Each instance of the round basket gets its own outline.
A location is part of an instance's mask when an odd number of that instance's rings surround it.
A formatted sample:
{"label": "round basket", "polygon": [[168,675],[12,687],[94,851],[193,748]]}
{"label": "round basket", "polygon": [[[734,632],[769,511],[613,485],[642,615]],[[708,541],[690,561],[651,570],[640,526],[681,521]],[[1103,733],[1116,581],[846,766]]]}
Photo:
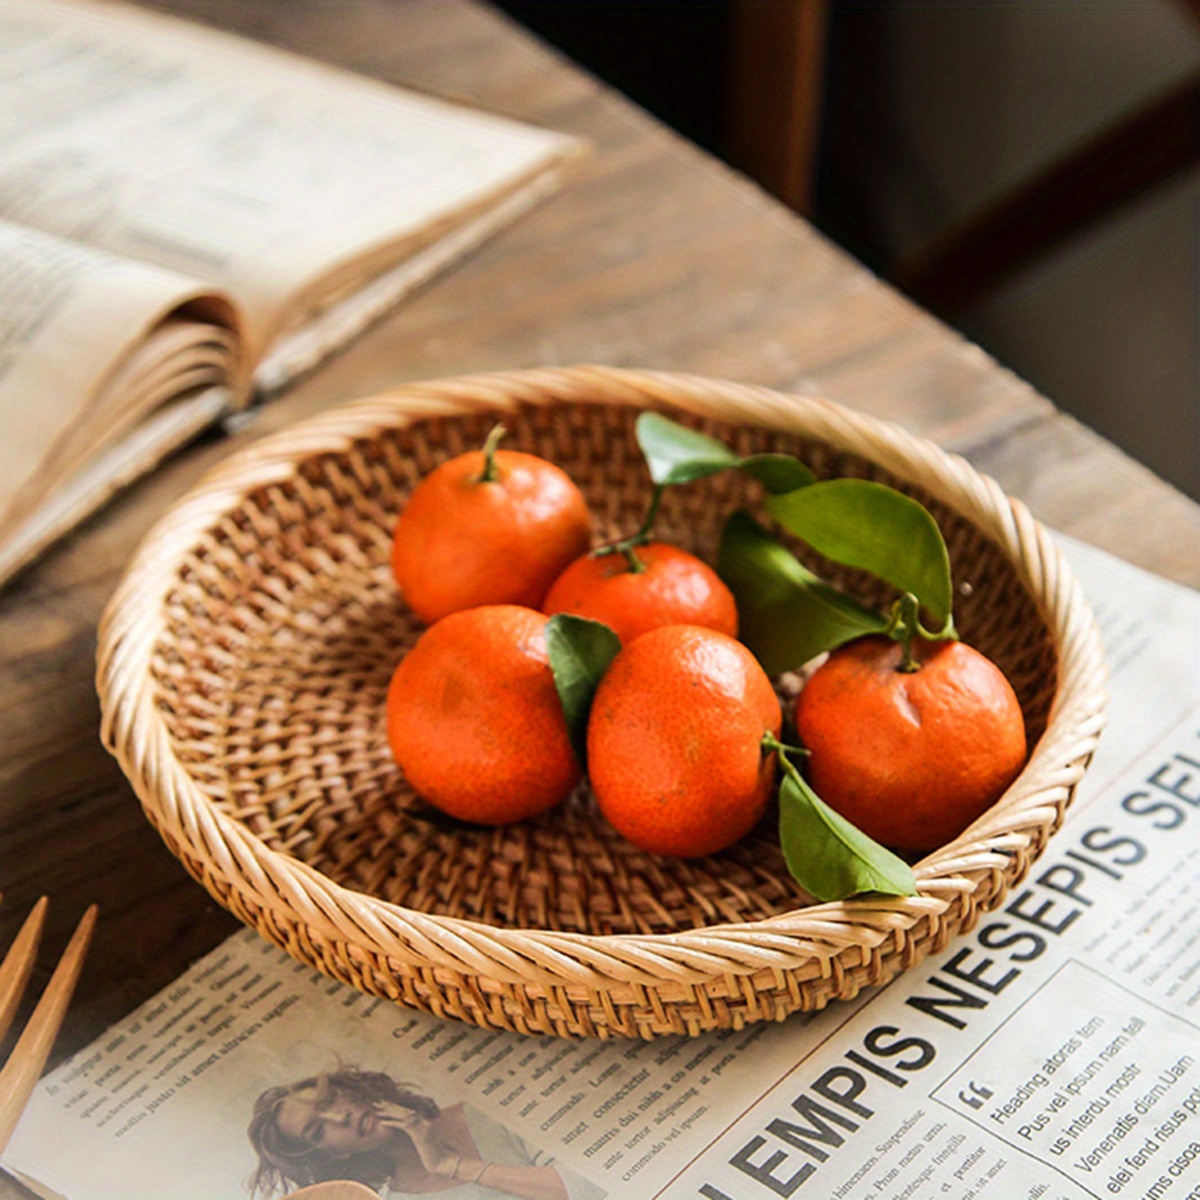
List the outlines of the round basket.
{"label": "round basket", "polygon": [[[1058,550],[1025,509],[960,459],[898,429],[815,399],[675,374],[592,368],[518,371],[408,385],[313,418],[230,456],[148,534],[107,608],[100,630],[98,678],[105,738],[168,847],[223,906],[297,959],[377,997],[484,1026],[537,1034],[647,1037],[728,1028],[817,1008],[888,980],[972,925],[1024,875],[1061,819],[1103,727],[1103,664],[1092,617]],[[951,551],[959,632],[1002,666],[1020,696],[1032,750],[1027,767],[998,803],[958,839],[917,864],[918,895],[814,904],[789,877],[771,820],[725,853],[701,860],[661,859],[638,851],[606,827],[585,785],[551,815],[497,830],[468,827],[437,815],[409,792],[386,747],[384,693],[395,664],[420,631],[395,590],[388,564],[393,521],[413,484],[443,458],[480,445],[501,413],[511,445],[557,461],[585,491],[602,537],[630,532],[644,515],[650,485],[632,430],[642,408],[659,408],[724,440],[740,454],[777,449],[799,454],[818,475],[874,477],[919,497],[934,511]],[[656,532],[711,559],[724,518],[736,504],[754,506],[757,486],[732,470],[669,492]],[[870,581],[810,560],[809,564],[873,601]]]}

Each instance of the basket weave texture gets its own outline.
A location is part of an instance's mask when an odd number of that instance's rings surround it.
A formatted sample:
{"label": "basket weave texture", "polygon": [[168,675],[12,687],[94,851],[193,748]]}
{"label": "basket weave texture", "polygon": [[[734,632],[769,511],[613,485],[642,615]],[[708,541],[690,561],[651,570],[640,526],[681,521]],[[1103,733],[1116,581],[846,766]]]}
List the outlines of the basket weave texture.
{"label": "basket weave texture", "polygon": [[[677,374],[584,367],[510,372],[410,385],[338,408],[231,455],[148,534],[107,608],[101,627],[98,672],[104,736],[165,843],[220,904],[299,960],[375,996],[487,1027],[568,1036],[692,1034],[811,1010],[890,979],[969,928],[1024,875],[1060,821],[1103,727],[1103,662],[1092,616],[1058,550],[1025,508],[960,459],[895,428],[820,400]],[[607,828],[584,784],[558,811],[499,830],[461,826],[433,812],[409,791],[385,744],[384,697],[393,667],[421,630],[398,596],[388,565],[394,519],[415,482],[446,457],[478,446],[501,414],[508,446],[537,452],[562,466],[586,493],[601,537],[630,532],[644,515],[650,484],[632,433],[635,414],[654,407],[720,437],[738,452],[796,452],[820,475],[873,477],[917,496],[934,511],[951,551],[959,632],[1002,666],[1020,697],[1032,748],[1029,764],[999,802],[957,840],[916,864],[918,895],[814,904],[788,876],[771,819],[728,851],[704,860],[668,860],[641,853]],[[712,560],[721,525],[734,505],[755,505],[757,484],[730,471],[669,492],[656,531]],[[809,558],[809,564],[873,603],[888,600],[872,581]]]}

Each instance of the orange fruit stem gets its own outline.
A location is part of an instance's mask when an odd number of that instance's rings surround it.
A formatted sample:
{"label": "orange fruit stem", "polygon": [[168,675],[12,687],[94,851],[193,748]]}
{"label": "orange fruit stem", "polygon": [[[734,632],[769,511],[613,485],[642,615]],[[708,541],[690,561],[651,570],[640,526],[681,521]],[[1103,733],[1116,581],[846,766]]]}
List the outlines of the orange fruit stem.
{"label": "orange fruit stem", "polygon": [[499,473],[496,462],[496,451],[500,442],[507,432],[502,423],[498,423],[489,433],[482,448],[483,458],[483,467],[476,482],[484,483],[496,481]]}
{"label": "orange fruit stem", "polygon": [[905,673],[913,673],[921,669],[913,644],[916,637],[932,642],[957,639],[952,617],[948,618],[945,627],[940,631],[928,631],[920,622],[920,601],[914,593],[906,592],[893,605],[884,634],[900,644],[903,652],[901,661],[897,669]]}

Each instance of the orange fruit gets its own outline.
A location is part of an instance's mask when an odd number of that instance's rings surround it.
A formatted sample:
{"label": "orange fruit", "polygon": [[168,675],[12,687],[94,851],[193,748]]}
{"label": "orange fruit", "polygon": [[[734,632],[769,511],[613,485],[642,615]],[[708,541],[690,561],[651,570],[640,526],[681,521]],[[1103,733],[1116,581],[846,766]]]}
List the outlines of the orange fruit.
{"label": "orange fruit", "polygon": [[775,759],[760,746],[765,733],[779,736],[781,707],[769,680],[748,649],[728,635],[698,626],[668,625],[647,632],[621,648],[601,680],[593,700],[587,731],[589,775],[600,810],[619,833],[651,853],[690,857],[716,853],[749,832],[763,815],[774,785]]}
{"label": "orange fruit", "polygon": [[567,613],[600,621],[612,628],[624,645],[656,627],[671,624],[690,624],[711,628],[733,637],[739,628],[734,596],[715,572],[696,556],[665,542],[649,542],[633,551],[642,568],[634,571],[624,553],[587,554],[575,560],[553,583],[542,606],[546,614]]}
{"label": "orange fruit", "polygon": [[1026,737],[1020,704],[1006,677],[987,657],[960,641],[913,641],[917,670],[901,671],[904,651],[900,643],[884,636],[868,636],[835,649],[804,686],[798,698],[795,717],[799,738],[809,752],[805,771],[815,791],[828,804],[881,844],[904,850],[929,851],[953,839],[999,798],[1023,767],[1026,759]]}
{"label": "orange fruit", "polygon": [[394,756],[414,790],[439,809],[463,820],[492,825],[505,824],[542,813],[561,801],[577,783],[581,773],[548,661],[544,629],[548,618],[533,609],[508,605],[478,607],[451,614],[427,629],[397,666],[388,690],[386,709],[387,736]]}
{"label": "orange fruit", "polygon": [[559,467],[533,454],[497,449],[492,438],[483,450],[464,453],[441,464],[416,485],[395,526],[392,553],[393,574],[408,605],[429,625],[454,611],[490,604],[514,604],[538,608],[555,577],[589,546],[591,522],[586,502],[578,488]]}

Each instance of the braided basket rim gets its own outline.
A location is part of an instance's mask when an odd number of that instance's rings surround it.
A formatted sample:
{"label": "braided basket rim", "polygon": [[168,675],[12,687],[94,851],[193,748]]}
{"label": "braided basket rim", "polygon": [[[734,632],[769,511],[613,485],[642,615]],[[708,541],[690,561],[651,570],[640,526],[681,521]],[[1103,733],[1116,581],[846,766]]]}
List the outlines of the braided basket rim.
{"label": "braided basket rim", "polygon": [[[929,944],[902,954],[904,968],[970,925],[1023,876],[1059,824],[1103,730],[1106,674],[1098,632],[1082,590],[1052,538],[1025,507],[964,460],[901,428],[819,398],[673,372],[585,366],[504,371],[407,384],[342,405],[260,439],[217,464],[147,532],[106,607],[99,628],[96,681],[102,710],[101,738],[126,773],[149,819],[178,858],[187,854],[204,864],[205,886],[226,906],[207,879],[219,880],[244,921],[254,911],[260,933],[297,954],[294,926],[330,946],[333,958],[358,964],[374,962],[451,980],[599,997],[617,993],[649,1008],[659,1005],[656,988],[693,990],[717,979],[736,989],[738,979],[765,971],[776,977],[802,969],[826,979],[870,954],[903,948],[906,935],[922,922],[934,932]],[[954,841],[916,864],[917,895],[815,904],[768,918],[661,933],[593,934],[495,926],[467,918],[428,914],[343,887],[302,862],[269,848],[239,822],[216,809],[175,754],[165,720],[157,708],[150,661],[166,627],[164,599],[197,538],[251,491],[287,480],[302,462],[421,419],[537,405],[595,401],[667,409],[805,435],[870,460],[951,506],[999,546],[1038,605],[1058,653],[1057,686],[1046,727],[1022,773],[997,804]],[[354,976],[333,963],[296,955],[344,978]]]}

